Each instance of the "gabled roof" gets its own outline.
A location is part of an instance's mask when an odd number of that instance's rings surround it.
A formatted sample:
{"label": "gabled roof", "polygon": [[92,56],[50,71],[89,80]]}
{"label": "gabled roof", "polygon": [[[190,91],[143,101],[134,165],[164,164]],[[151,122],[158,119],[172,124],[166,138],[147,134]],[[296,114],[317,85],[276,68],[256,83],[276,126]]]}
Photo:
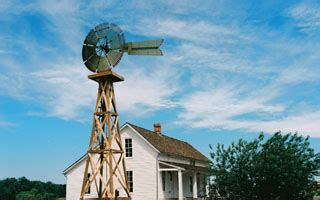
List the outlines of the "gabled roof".
{"label": "gabled roof", "polygon": [[87,157],[87,153],[82,156],[77,160],[69,166],[63,171],[63,175],[66,175],[70,170],[74,168],[74,166],[75,166],[81,162]]}
{"label": "gabled roof", "polygon": [[170,155],[181,156],[192,159],[199,160],[207,162],[211,161],[205,156],[188,143],[171,137],[169,137],[163,134],[158,134],[154,132],[138,126],[134,125],[130,123],[126,123],[129,125],[133,128],[161,153],[165,153]]}

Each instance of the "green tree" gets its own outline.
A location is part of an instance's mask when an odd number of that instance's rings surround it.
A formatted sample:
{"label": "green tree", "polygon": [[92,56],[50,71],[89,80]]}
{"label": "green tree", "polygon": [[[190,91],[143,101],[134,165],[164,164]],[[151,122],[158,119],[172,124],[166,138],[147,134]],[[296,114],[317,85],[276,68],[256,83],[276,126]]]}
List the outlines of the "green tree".
{"label": "green tree", "polygon": [[314,178],[315,175],[319,175],[320,165],[320,154],[316,154],[313,149],[309,147],[309,137],[305,138],[296,134],[288,134],[282,135],[279,131],[265,142],[263,133],[256,139],[250,142],[245,141],[241,139],[237,143],[233,143],[227,148],[218,144],[215,153],[210,145],[212,161],[211,168],[211,175],[215,178],[210,187],[210,195],[212,199],[239,200],[303,200],[312,199],[316,191],[316,184]]}
{"label": "green tree", "polygon": [[18,191],[17,184],[17,179],[13,178],[7,178],[7,179],[0,181],[0,199],[3,200],[15,200],[15,195],[16,195]]}
{"label": "green tree", "polygon": [[15,178],[9,178],[2,180],[0,180],[0,200],[16,200],[14,199],[23,200],[47,200],[52,198],[53,197],[65,197],[66,187],[64,184],[55,184],[51,182],[43,183],[45,182],[37,181],[29,181],[26,177],[22,177],[17,179]]}
{"label": "green tree", "polygon": [[16,195],[16,200],[35,200],[38,192],[36,189],[32,189],[31,191],[25,191],[21,192]]}

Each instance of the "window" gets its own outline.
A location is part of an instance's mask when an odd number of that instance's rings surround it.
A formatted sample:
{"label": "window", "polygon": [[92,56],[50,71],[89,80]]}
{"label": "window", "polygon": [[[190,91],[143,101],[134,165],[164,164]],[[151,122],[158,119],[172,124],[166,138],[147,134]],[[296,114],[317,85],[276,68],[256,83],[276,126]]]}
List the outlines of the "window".
{"label": "window", "polygon": [[132,139],[131,138],[127,138],[126,140],[125,138],[125,153],[126,157],[132,157],[133,152],[132,151]]}
{"label": "window", "polygon": [[171,171],[167,172],[169,173],[169,178],[171,182],[173,178],[172,177],[172,172]]}
{"label": "window", "polygon": [[[86,194],[90,194],[91,192],[91,187],[90,185],[85,193]],[[89,182],[90,178],[90,173],[88,173],[87,176],[87,182]]]}
{"label": "window", "polygon": [[198,172],[197,177],[197,181],[196,179],[197,183],[197,191],[200,191],[200,177],[198,176],[200,176]]}
{"label": "window", "polygon": [[129,191],[132,192],[133,192],[133,172],[131,171],[127,171],[127,175],[128,181]]}
{"label": "window", "polygon": [[162,178],[162,190],[165,191],[166,181],[166,175],[165,171],[162,171],[162,176],[161,174]]}
{"label": "window", "polygon": [[191,175],[189,178],[190,192],[193,192],[193,178]]}
{"label": "window", "polygon": [[195,166],[195,161],[194,160],[190,160],[190,165]]}

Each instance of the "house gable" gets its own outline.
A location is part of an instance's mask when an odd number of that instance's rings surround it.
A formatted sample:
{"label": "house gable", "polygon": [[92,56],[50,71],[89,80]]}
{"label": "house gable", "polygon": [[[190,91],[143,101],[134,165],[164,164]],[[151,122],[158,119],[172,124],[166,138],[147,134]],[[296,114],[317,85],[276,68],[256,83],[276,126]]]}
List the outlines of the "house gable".
{"label": "house gable", "polygon": [[[125,139],[131,138],[132,140],[133,157],[134,159],[137,155],[137,153],[146,153],[150,154],[156,158],[159,152],[155,147],[151,144],[134,129],[129,125],[127,124],[121,128],[121,135],[123,144],[125,143]],[[137,148],[142,150],[142,149],[145,151],[141,152],[137,151]],[[126,159],[130,159],[130,157],[126,157]]]}
{"label": "house gable", "polygon": [[128,125],[123,127],[121,130],[121,134],[122,140],[125,145],[125,139],[132,139],[132,157],[125,157],[126,166],[126,170],[132,172],[133,178],[133,191],[131,195],[133,199],[156,199],[157,181],[157,159],[159,152],[147,141],[138,133]]}
{"label": "house gable", "polygon": [[130,128],[133,133],[135,134],[143,141],[152,148],[155,152],[160,153],[160,151],[156,148],[147,140],[135,129],[133,128],[131,124],[127,123],[120,128],[121,135],[124,135],[122,134],[126,128]]}

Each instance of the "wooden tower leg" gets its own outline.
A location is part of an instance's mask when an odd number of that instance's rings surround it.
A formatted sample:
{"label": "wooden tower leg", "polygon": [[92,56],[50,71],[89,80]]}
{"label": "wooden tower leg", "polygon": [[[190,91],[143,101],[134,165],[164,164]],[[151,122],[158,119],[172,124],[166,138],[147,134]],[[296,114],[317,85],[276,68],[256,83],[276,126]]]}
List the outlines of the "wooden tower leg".
{"label": "wooden tower leg", "polygon": [[80,196],[81,200],[85,199],[86,193],[93,184],[99,200],[106,199],[115,199],[115,185],[117,189],[122,188],[120,192],[122,193],[122,199],[131,199],[128,186],[122,141],[119,129],[119,119],[116,107],[116,103],[113,84],[115,82],[123,81],[125,79],[110,70],[88,76],[89,78],[99,83],[99,87],[95,109],[89,147],[87,153],[85,168]]}

